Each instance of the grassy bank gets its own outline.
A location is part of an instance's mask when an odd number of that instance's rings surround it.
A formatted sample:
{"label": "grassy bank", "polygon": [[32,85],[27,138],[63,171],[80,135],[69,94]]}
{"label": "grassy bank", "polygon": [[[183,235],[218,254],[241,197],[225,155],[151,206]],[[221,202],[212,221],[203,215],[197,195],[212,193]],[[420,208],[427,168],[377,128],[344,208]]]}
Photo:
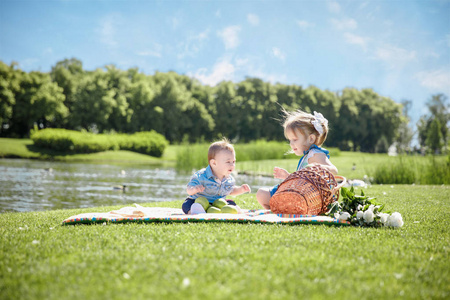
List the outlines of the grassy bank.
{"label": "grassy bank", "polygon": [[[385,154],[377,154],[354,152],[347,152],[331,149],[331,160],[339,170],[339,174],[349,179],[362,179],[366,176],[374,178],[374,182],[383,183],[450,184],[450,172],[447,166],[449,158],[445,156],[428,157],[418,156],[407,156],[391,157]],[[154,164],[179,167],[189,173],[194,169],[198,169],[206,166],[208,145],[169,145],[161,158],[155,158],[150,156],[129,151],[110,151],[88,154],[70,154],[41,149],[34,146],[32,141],[28,139],[14,139],[0,138],[0,157],[13,157],[65,161],[74,161],[98,163],[131,163]],[[282,143],[268,142],[261,147],[256,143],[250,144],[236,145],[237,159],[236,171],[244,173],[272,176],[274,166],[282,167],[292,173],[295,169],[299,160],[293,155],[284,155],[286,148]],[[247,160],[251,157],[250,153],[255,151],[258,153],[253,161]],[[278,159],[263,159],[268,156],[283,157]],[[267,149],[267,153],[262,153],[261,149]]]}
{"label": "grassy bank", "polygon": [[31,139],[20,139],[0,138],[0,157],[5,158],[16,158],[35,159],[50,160],[74,162],[78,161],[83,162],[113,162],[136,163],[161,164],[161,163],[174,165],[175,156],[174,149],[166,149],[162,158],[158,158],[126,150],[108,151],[85,154],[69,154],[35,147]]}
{"label": "grassy bank", "polygon": [[[88,209],[25,213],[0,213],[0,299],[59,299],[63,298],[110,299],[300,299],[323,299],[329,297],[335,299],[447,299],[450,295],[450,271],[449,256],[450,228],[447,223],[450,218],[450,186],[390,186],[384,185],[365,189],[366,193],[379,199],[389,210],[402,213],[405,224],[401,229],[338,227],[330,227],[323,225],[288,225],[207,223],[167,224],[124,224],[61,226],[61,220],[82,212],[108,211],[120,207],[104,207]],[[238,204],[245,208],[258,208],[254,194],[237,197]],[[180,207],[181,201],[151,204],[147,206],[161,206]]]}

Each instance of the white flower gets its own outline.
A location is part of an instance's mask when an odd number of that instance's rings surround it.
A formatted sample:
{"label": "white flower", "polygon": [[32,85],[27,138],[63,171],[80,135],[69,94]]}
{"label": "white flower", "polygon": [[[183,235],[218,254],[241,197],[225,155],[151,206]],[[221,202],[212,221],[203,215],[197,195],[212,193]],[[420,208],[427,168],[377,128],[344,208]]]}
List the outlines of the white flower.
{"label": "white flower", "polygon": [[380,213],[379,216],[380,216],[380,220],[383,225],[386,225],[387,221],[389,217],[389,214],[385,213]]}
{"label": "white flower", "polygon": [[401,213],[395,212],[390,216],[389,215],[387,222],[387,226],[396,227],[402,227],[404,223],[402,219]]}
{"label": "white flower", "polygon": [[357,209],[358,211],[363,209],[363,207],[360,203],[357,207]]}
{"label": "white flower", "polygon": [[372,211],[368,209],[368,210],[365,211],[363,217],[366,223],[370,223],[373,222],[374,218],[374,215]]}
{"label": "white flower", "polygon": [[364,215],[364,212],[362,211],[358,211],[356,215],[356,216],[358,219],[362,219]]}
{"label": "white flower", "polygon": [[375,207],[373,204],[372,205],[371,204],[367,210],[373,212]]}
{"label": "white flower", "polygon": [[346,221],[347,220],[350,218],[350,214],[347,212],[342,212],[344,213],[340,214],[339,219],[342,220]]}

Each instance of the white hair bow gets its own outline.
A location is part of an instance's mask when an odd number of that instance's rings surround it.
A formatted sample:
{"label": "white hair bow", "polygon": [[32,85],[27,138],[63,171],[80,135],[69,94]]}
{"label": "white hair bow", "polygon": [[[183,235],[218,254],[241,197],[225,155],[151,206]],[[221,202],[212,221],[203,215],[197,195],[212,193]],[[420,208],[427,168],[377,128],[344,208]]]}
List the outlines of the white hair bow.
{"label": "white hair bow", "polygon": [[314,120],[310,122],[314,125],[314,128],[320,133],[318,134],[323,134],[323,130],[324,132],[322,125],[326,125],[325,126],[328,124],[328,120],[326,118],[325,119],[321,113],[316,113],[318,112],[314,111]]}

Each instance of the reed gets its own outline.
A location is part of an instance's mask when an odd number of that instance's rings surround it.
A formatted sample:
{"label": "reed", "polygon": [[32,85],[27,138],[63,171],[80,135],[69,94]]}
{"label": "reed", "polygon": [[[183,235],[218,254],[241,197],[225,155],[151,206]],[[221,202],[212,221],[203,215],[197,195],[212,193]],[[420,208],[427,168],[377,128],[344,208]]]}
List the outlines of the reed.
{"label": "reed", "polygon": [[[257,141],[244,144],[235,144],[234,146],[236,154],[236,159],[238,162],[245,161],[257,161],[273,159],[293,159],[298,158],[295,154],[289,153],[290,147],[286,142],[266,141],[259,140]],[[207,156],[208,149],[210,144],[203,143],[201,144],[184,144],[177,146],[176,167],[179,170],[191,171],[193,169],[200,169],[208,165]],[[328,149],[333,156],[340,156],[340,151],[336,148]]]}
{"label": "reed", "polygon": [[391,161],[388,163],[384,163],[376,167],[374,175],[374,183],[381,184],[430,184],[434,185],[439,184],[450,184],[450,163],[442,156],[417,157],[399,156],[398,160]]}

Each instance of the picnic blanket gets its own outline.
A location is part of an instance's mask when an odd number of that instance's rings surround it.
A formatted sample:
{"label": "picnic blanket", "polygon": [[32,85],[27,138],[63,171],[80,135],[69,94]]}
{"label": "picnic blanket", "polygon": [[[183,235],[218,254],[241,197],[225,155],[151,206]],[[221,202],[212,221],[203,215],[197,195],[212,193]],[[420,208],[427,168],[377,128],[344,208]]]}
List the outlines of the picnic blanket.
{"label": "picnic blanket", "polygon": [[291,215],[275,214],[268,210],[242,210],[241,214],[213,213],[208,213],[193,215],[187,215],[183,213],[181,209],[160,207],[145,207],[135,204],[135,207],[126,207],[105,213],[85,213],[73,216],[66,219],[61,223],[64,225],[106,223],[115,223],[138,222],[144,223],[165,222],[223,222],[246,223],[262,223],[285,224],[316,224],[339,225],[349,226],[349,222],[326,216],[296,215]]}

